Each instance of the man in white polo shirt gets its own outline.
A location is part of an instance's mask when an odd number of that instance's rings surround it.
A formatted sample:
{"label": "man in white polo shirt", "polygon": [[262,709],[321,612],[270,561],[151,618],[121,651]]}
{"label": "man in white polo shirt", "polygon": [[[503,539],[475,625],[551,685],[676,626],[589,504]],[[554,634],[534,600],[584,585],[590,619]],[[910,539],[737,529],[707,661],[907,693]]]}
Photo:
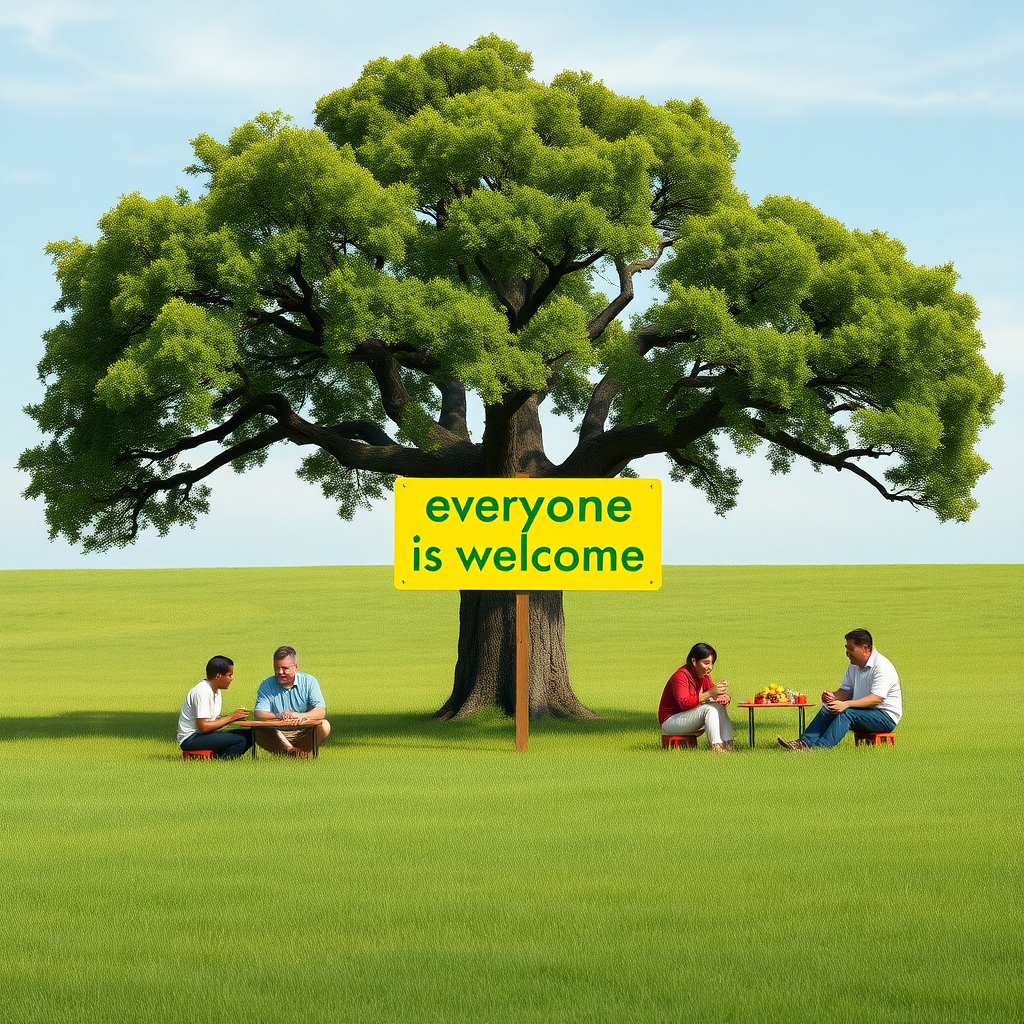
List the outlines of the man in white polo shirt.
{"label": "man in white polo shirt", "polygon": [[870,733],[893,732],[902,715],[902,700],[898,674],[890,661],[873,649],[873,638],[866,629],[856,629],[846,634],[846,654],[851,663],[837,692],[824,691],[822,695],[823,706],[799,739],[795,741],[777,740],[780,745],[789,750],[806,750],[818,747],[832,747],[839,743],[850,729]]}

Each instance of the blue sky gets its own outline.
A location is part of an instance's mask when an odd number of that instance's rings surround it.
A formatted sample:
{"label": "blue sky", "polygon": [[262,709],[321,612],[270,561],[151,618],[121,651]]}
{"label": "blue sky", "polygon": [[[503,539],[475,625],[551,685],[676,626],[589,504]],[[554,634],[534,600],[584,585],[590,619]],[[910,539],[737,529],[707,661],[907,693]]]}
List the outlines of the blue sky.
{"label": "blue sky", "polygon": [[[757,201],[766,194],[799,195],[854,228],[880,228],[901,239],[918,264],[955,263],[966,289],[979,300],[989,364],[1007,377],[1004,402],[979,448],[993,467],[975,491],[981,507],[968,525],[939,524],[926,513],[885,502],[854,476],[799,467],[786,477],[772,477],[760,457],[734,460],[744,482],[739,508],[722,520],[700,496],[678,485],[665,488],[665,562],[700,563],[1024,562],[1020,439],[1024,438],[1024,320],[1018,302],[1024,275],[1024,16],[1015,2],[747,3],[636,5],[525,1],[490,11],[490,5],[455,3],[370,5],[293,0],[291,4],[184,0],[173,5],[83,0],[0,0],[0,300],[0,355],[7,383],[0,416],[0,568],[126,567],[390,563],[393,515],[387,503],[344,524],[318,490],[293,478],[298,453],[282,451],[260,472],[214,478],[213,512],[194,529],[144,537],[132,548],[89,556],[47,538],[41,507],[19,497],[28,479],[13,470],[19,452],[39,440],[22,407],[42,394],[34,372],[57,293],[44,243],[65,237],[96,238],[96,219],[128,191],[153,197],[196,182],[181,171],[191,158],[188,140],[202,131],[221,137],[260,110],[284,109],[306,124],[318,96],[352,81],[370,58],[420,52],[439,40],[461,46],[493,30],[534,52],[536,76],[546,80],[564,68],[588,69],[614,89],[656,101],[700,95],[740,138],[737,183]],[[549,452],[555,458],[572,443],[565,427],[550,425]],[[645,475],[668,476],[664,462],[654,458],[636,467]]]}

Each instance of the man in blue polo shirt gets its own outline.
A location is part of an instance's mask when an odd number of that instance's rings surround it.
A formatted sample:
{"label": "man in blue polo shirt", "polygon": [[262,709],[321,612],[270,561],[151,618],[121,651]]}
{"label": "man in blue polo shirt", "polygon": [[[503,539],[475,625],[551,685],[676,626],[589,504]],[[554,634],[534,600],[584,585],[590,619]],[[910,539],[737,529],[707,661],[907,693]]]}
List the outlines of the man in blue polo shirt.
{"label": "man in blue polo shirt", "polygon": [[297,670],[297,653],[291,646],[281,646],[273,655],[274,674],[259,685],[254,710],[255,719],[281,722],[282,728],[274,730],[258,730],[257,739],[260,746],[272,752],[301,757],[312,753],[313,733],[288,728],[289,724],[298,725],[317,722],[317,745],[323,744],[330,732],[330,724],[325,716],[326,708],[317,678]]}

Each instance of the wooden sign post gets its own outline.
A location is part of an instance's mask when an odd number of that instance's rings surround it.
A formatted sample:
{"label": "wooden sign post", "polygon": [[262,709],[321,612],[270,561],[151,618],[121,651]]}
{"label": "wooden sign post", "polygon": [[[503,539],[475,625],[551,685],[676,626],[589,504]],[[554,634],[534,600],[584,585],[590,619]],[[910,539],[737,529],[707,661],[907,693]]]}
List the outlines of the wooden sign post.
{"label": "wooden sign post", "polygon": [[[525,752],[528,746],[529,726],[529,690],[531,653],[529,619],[529,591],[518,591],[516,595],[516,693],[515,716],[515,743],[517,752]],[[528,479],[528,473],[516,473],[516,479]]]}
{"label": "wooden sign post", "polygon": [[515,717],[515,738],[516,750],[522,752],[527,749],[529,730],[529,693],[531,648],[530,643],[529,604],[529,592],[516,592],[516,694]]}

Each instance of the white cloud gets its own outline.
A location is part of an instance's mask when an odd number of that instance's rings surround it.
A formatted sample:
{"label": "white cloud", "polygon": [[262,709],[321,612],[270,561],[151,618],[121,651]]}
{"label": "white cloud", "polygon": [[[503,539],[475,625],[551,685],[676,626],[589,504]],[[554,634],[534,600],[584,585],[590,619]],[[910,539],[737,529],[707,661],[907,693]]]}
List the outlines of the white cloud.
{"label": "white cloud", "polygon": [[[546,79],[566,66],[589,68],[615,88],[631,91],[728,100],[783,113],[834,106],[907,112],[941,110],[1021,110],[1024,99],[1018,67],[1024,54],[1024,34],[1019,25],[1008,29],[981,15],[972,21],[969,32],[920,10],[905,13],[903,22],[863,15],[857,24],[846,24],[837,12],[809,20],[793,10],[772,17],[755,5],[734,4],[733,17],[706,18],[716,24],[732,20],[728,30],[710,28],[684,10],[664,16],[657,24],[628,26],[620,33],[610,31],[602,18],[545,11],[533,0],[515,18],[494,16],[495,28],[534,49],[538,74]],[[351,80],[368,58],[426,48],[441,34],[462,46],[484,28],[481,13],[459,12],[459,4],[442,5],[428,21],[421,11],[398,5],[388,26],[340,6],[299,3],[301,17],[282,19],[278,7],[256,0],[245,6],[226,0],[182,0],[174,11],[112,0],[103,7],[62,0],[39,0],[29,5],[0,0],[0,30],[8,29],[37,61],[19,61],[0,82],[0,95],[10,103],[44,109],[147,102],[185,96],[274,94],[306,111],[320,92]],[[549,31],[567,19],[578,22],[573,33]]]}
{"label": "white cloud", "polygon": [[687,31],[665,36],[654,47],[623,47],[588,52],[590,68],[607,67],[607,84],[625,91],[711,97],[718,103],[727,100],[779,113],[837,107],[902,112],[982,109],[1012,111],[1024,110],[1024,93],[1016,69],[1024,55],[1024,35],[1018,32],[969,43],[949,39],[916,45],[904,37],[852,31],[840,38],[824,39],[818,31],[746,32]]}
{"label": "white cloud", "polygon": [[51,54],[59,50],[54,39],[64,29],[87,23],[109,20],[111,15],[98,8],[76,0],[32,0],[31,4],[20,0],[0,0],[0,29],[13,30],[31,49],[44,53]]}
{"label": "white cloud", "polygon": [[[117,12],[79,11],[72,5],[53,3],[29,14],[0,10],[0,31],[7,30],[6,48],[16,58],[4,61],[6,72],[0,78],[0,98],[9,104],[39,110],[61,110],[106,107],[127,107],[156,102],[179,102],[184,98],[258,94],[268,90],[301,95],[303,111],[312,105],[314,83],[331,67],[322,38],[301,40],[275,30],[273,22],[259,17],[258,5],[249,15],[233,15],[226,4],[203,11],[201,18],[180,10],[175,18],[155,18],[143,8],[124,8]],[[93,31],[103,21],[103,33]]]}

